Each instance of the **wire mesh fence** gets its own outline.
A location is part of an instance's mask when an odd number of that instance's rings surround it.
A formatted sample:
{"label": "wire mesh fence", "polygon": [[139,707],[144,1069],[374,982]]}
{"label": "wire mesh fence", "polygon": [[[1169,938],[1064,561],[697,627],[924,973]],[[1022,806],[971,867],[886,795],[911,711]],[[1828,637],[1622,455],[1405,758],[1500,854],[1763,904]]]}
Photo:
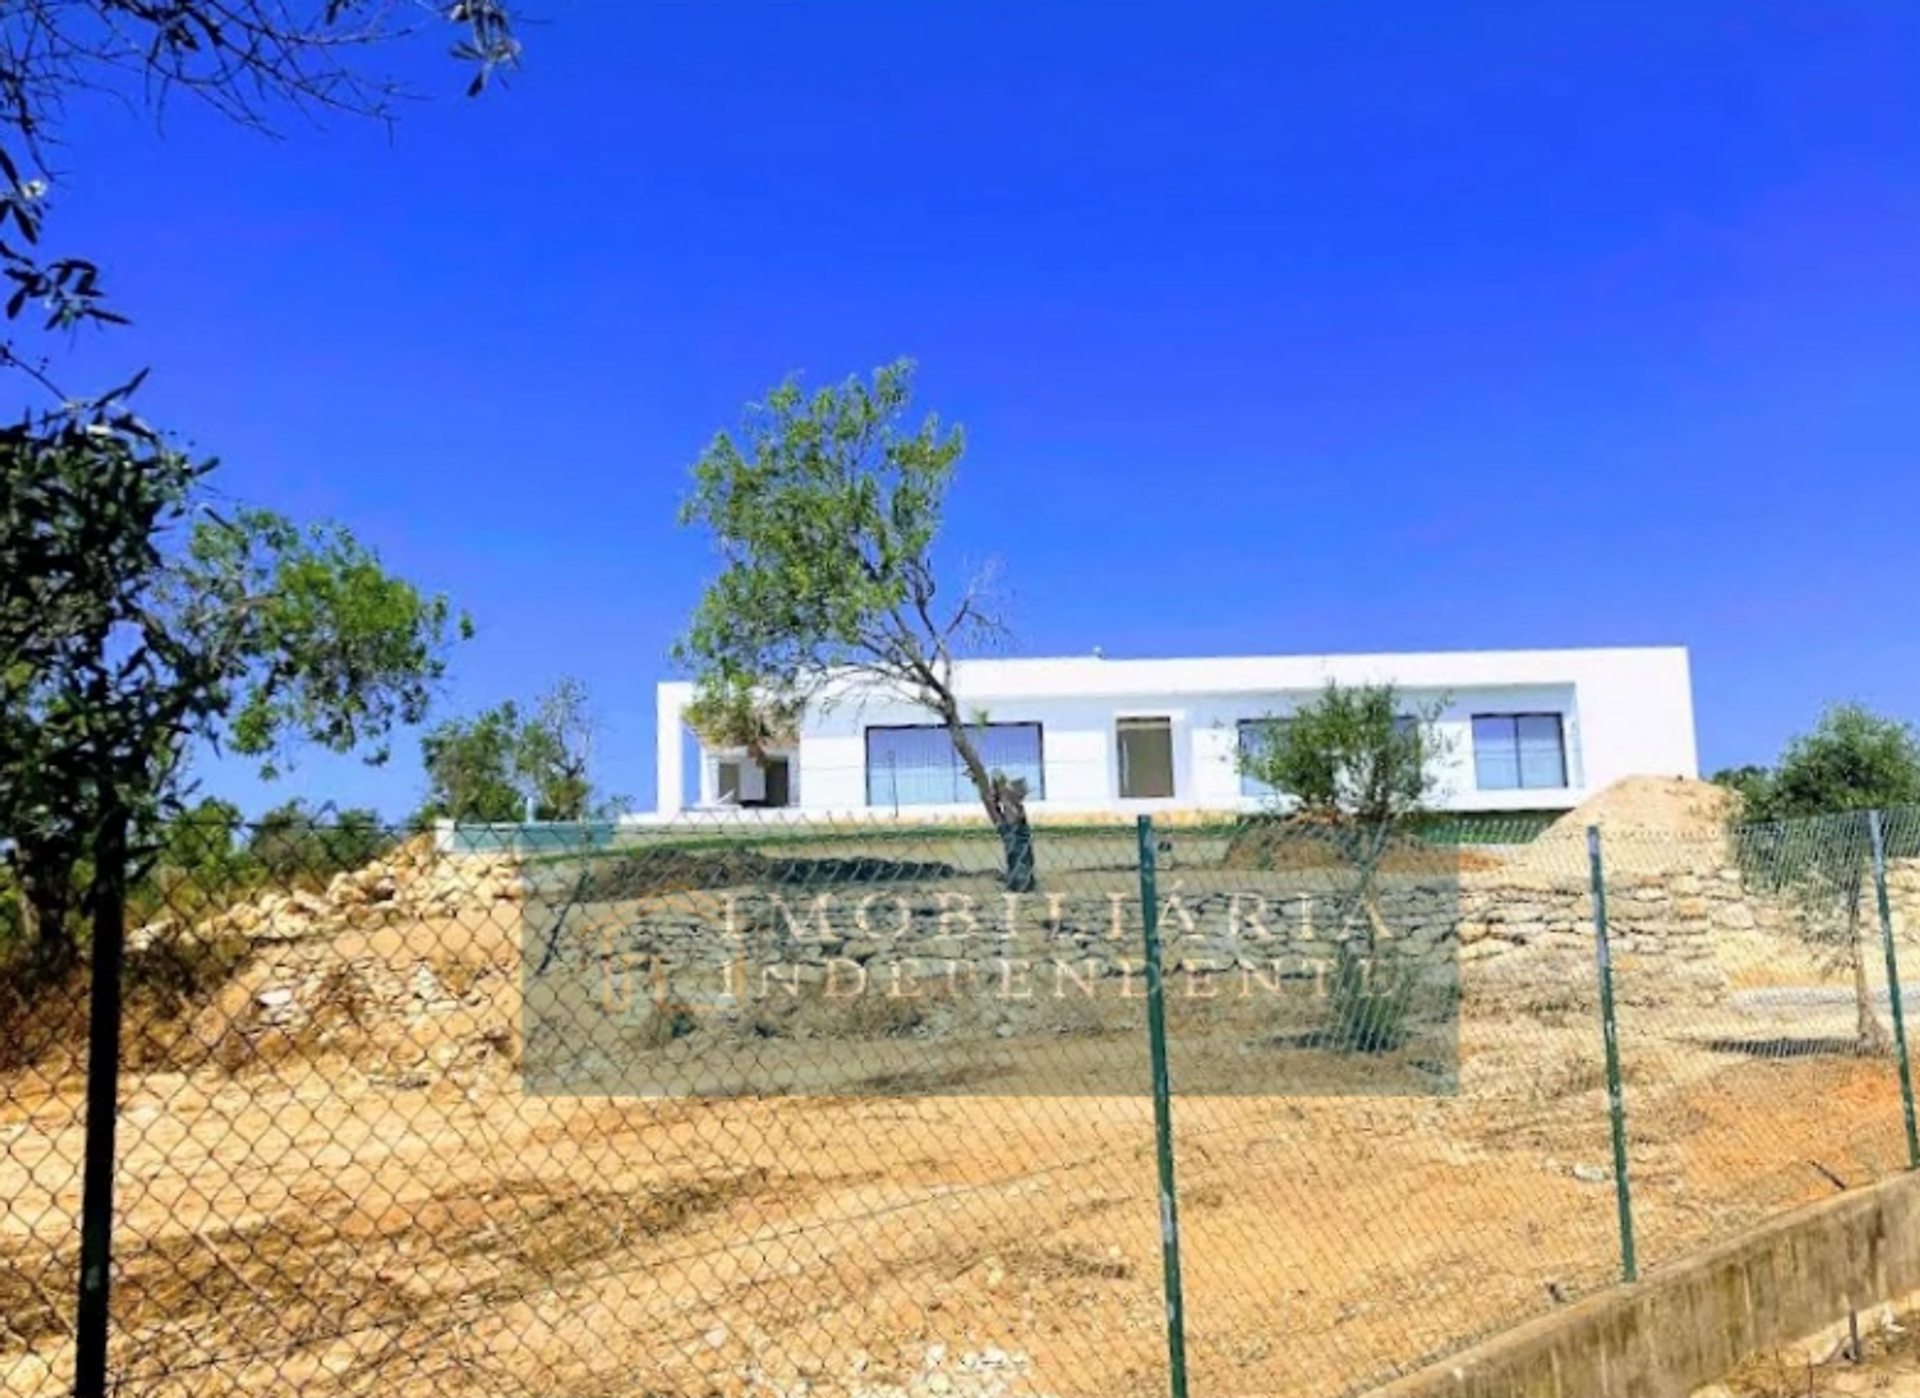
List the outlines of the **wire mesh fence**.
{"label": "wire mesh fence", "polygon": [[[1353,1392],[1791,1208],[1912,1166],[1898,963],[1920,918],[1920,811],[1759,827],[1586,828],[1457,820],[1373,833],[1281,820],[1036,826],[1031,886],[1011,878],[1000,832],[956,823],[764,821],[747,811],[664,827],[552,827],[479,839],[342,824],[174,828],[127,893],[112,1123],[107,1370],[118,1393],[1046,1395]],[[72,1390],[81,1270],[91,971],[111,972],[79,917],[72,959],[45,956],[47,934],[14,888],[0,908],[0,1387],[28,1395]]]}

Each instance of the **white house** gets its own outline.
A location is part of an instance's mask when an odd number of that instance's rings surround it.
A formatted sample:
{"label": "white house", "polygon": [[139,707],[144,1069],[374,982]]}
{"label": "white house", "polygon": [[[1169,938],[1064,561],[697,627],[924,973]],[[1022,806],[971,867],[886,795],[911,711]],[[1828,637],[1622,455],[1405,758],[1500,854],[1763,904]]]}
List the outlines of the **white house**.
{"label": "white house", "polygon": [[[1257,809],[1264,793],[1237,769],[1236,751],[1264,723],[1314,699],[1330,679],[1345,685],[1391,682],[1414,710],[1441,704],[1440,803],[1463,812],[1566,809],[1625,775],[1697,776],[1689,659],[1684,647],[1120,660],[1091,657],[964,661],[956,665],[955,687],[966,713],[985,715],[977,739],[988,764],[1026,779],[1034,815]],[[929,712],[886,692],[859,689],[808,710],[796,741],[758,764],[741,751],[711,750],[689,738],[683,717],[693,686],[673,681],[658,686],[657,820],[685,811],[689,758],[697,766],[697,809],[750,809],[761,819],[889,815],[934,817],[978,813],[978,802],[947,736]]]}

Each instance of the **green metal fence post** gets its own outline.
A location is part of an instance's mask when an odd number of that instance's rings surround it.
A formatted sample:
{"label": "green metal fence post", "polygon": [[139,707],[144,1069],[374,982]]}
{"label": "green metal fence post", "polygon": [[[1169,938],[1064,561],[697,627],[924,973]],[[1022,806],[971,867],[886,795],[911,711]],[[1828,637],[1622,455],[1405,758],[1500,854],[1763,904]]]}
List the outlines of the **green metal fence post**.
{"label": "green metal fence post", "polygon": [[108,1391],[109,1302],[118,1085],[128,830],[126,814],[110,797],[95,843],[96,871],[90,897],[92,946],[79,1286],[76,1319],[75,1398],[104,1398]]}
{"label": "green metal fence post", "polygon": [[1171,1090],[1167,1048],[1158,919],[1155,840],[1150,816],[1138,817],[1138,851],[1150,1046],[1163,1252],[1164,1286],[1172,1398],[1187,1398],[1187,1383],[1178,1217],[1171,1112]]}
{"label": "green metal fence post", "polygon": [[1881,811],[1869,811],[1869,820],[1875,888],[1887,970],[1890,1011],[1893,1022],[1909,1168],[1920,1168],[1920,1137],[1916,1133],[1915,1106],[1887,878],[1885,844]]}
{"label": "green metal fence post", "polygon": [[1631,1282],[1638,1278],[1628,1163],[1624,1097],[1619,1058],[1600,829],[1595,824],[1587,830],[1601,1015],[1603,1026],[1606,1078],[1609,1097],[1615,1186],[1624,1280]]}

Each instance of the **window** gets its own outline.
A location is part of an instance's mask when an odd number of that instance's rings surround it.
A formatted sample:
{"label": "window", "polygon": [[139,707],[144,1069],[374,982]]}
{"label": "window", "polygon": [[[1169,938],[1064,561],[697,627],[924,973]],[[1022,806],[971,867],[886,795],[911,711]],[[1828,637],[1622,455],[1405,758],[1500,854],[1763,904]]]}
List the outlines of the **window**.
{"label": "window", "polygon": [[[1290,720],[1265,718],[1239,721],[1237,727],[1238,752],[1243,761],[1264,750],[1283,733]],[[1240,795],[1249,797],[1266,798],[1277,794],[1274,788],[1250,774],[1243,767],[1240,772]]]}
{"label": "window", "polygon": [[[946,727],[939,725],[869,727],[865,732],[867,804],[878,807],[971,803],[979,797]],[[1044,799],[1043,733],[1039,723],[972,725],[966,731],[987,768],[1025,781],[1029,799]]]}
{"label": "window", "polygon": [[1564,788],[1568,783],[1563,724],[1559,713],[1475,715],[1472,720],[1472,737],[1477,787],[1482,790]]}
{"label": "window", "polygon": [[1171,798],[1174,794],[1174,771],[1171,720],[1164,717],[1118,719],[1116,729],[1120,797],[1127,799]]}
{"label": "window", "polygon": [[785,806],[790,803],[791,771],[789,758],[780,756],[757,762],[750,758],[722,758],[715,763],[715,796],[718,804],[746,807]]}
{"label": "window", "polygon": [[765,785],[764,804],[769,807],[787,807],[791,802],[791,762],[786,756],[768,759],[764,767]]}
{"label": "window", "polygon": [[1426,766],[1425,741],[1421,718],[1413,715],[1398,715],[1394,720],[1394,730],[1397,736],[1412,738],[1415,751],[1419,753],[1422,768]]}

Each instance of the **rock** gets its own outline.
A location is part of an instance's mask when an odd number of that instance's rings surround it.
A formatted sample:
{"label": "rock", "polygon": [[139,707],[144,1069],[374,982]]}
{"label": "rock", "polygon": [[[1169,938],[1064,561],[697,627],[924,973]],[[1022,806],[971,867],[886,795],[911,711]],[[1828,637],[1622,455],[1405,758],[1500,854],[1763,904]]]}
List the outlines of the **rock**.
{"label": "rock", "polygon": [[1577,1162],[1570,1170],[1573,1178],[1583,1183],[1594,1184],[1605,1184],[1611,1179],[1611,1172],[1604,1168]]}
{"label": "rock", "polygon": [[142,952],[150,949],[158,942],[177,938],[183,930],[178,920],[170,916],[166,916],[137,928],[128,934],[126,946],[129,952]]}
{"label": "rock", "polygon": [[420,963],[414,967],[410,982],[410,989],[414,999],[428,1003],[451,998],[434,972],[426,963]]}
{"label": "rock", "polygon": [[269,943],[289,943],[303,940],[313,933],[315,925],[308,919],[287,913],[253,922],[243,929],[246,935],[258,942]]}
{"label": "rock", "polygon": [[30,1354],[4,1361],[5,1367],[0,1369],[0,1374],[5,1380],[0,1386],[4,1391],[22,1394],[56,1391],[55,1371],[50,1363],[40,1356]]}

